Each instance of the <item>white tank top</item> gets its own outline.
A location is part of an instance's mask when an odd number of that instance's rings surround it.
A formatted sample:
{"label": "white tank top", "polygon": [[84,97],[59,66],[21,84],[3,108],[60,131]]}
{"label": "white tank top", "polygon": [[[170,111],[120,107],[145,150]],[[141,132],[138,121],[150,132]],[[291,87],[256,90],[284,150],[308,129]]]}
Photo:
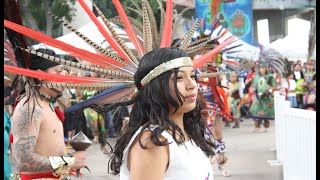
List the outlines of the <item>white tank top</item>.
{"label": "white tank top", "polygon": [[[179,145],[176,143],[171,135],[165,131],[161,135],[167,139],[169,143],[169,151],[170,155],[169,164],[165,174],[164,180],[213,180],[213,173],[211,164],[209,159],[204,153],[192,140],[188,141],[183,144]],[[120,180],[130,180],[130,173],[128,169],[128,150],[137,136],[141,131],[142,127],[140,127],[133,136],[130,141],[128,145],[125,149],[123,153],[124,153],[122,161],[123,162],[120,168]]]}

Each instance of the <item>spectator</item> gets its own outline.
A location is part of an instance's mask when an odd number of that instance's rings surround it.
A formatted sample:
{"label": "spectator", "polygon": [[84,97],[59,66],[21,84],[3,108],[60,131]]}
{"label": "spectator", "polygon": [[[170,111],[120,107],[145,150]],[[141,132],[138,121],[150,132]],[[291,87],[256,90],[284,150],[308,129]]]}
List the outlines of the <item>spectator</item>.
{"label": "spectator", "polygon": [[297,106],[296,91],[296,83],[294,79],[293,78],[293,73],[291,72],[290,71],[287,75],[288,89],[287,98],[290,102],[290,106],[294,108],[298,107]]}
{"label": "spectator", "polygon": [[313,64],[314,63],[310,62],[306,64],[306,71],[304,72],[304,76],[305,82],[310,83],[312,82],[313,77],[315,73],[315,71],[313,69]]}
{"label": "spectator", "polygon": [[316,108],[316,74],[314,74],[311,84],[309,86],[309,91],[308,96],[306,102],[305,109],[310,110],[314,110],[315,112]]}
{"label": "spectator", "polygon": [[303,93],[305,92],[305,88],[307,85],[304,81],[304,75],[301,69],[301,65],[297,64],[296,63],[293,67],[294,69],[293,73],[294,77],[294,79],[296,82],[297,86],[296,90],[296,94],[297,100],[298,108],[303,108]]}

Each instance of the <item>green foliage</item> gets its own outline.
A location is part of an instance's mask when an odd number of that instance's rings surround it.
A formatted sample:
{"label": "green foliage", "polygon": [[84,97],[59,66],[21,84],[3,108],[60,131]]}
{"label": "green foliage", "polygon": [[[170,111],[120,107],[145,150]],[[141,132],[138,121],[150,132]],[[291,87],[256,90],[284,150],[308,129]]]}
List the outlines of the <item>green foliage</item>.
{"label": "green foliage", "polygon": [[[60,17],[65,17],[65,20],[69,22],[71,22],[72,18],[75,14],[74,13],[74,9],[71,8],[67,2],[68,1],[62,0],[54,0],[52,4],[52,12],[56,15]],[[73,5],[75,4],[75,0],[69,0],[69,2]]]}
{"label": "green foliage", "polygon": [[[107,18],[111,18],[119,15],[115,7],[112,2],[112,0],[93,0],[93,1],[99,8],[102,12]],[[132,7],[130,8],[136,9],[136,8],[132,2],[131,1],[131,0],[121,0],[121,3],[124,8],[127,15],[137,20],[142,23],[142,17],[135,12],[127,8],[128,7]],[[156,0],[148,0],[149,3],[155,15],[156,19],[159,24],[160,21],[160,13],[159,6]],[[132,0],[133,1],[141,8],[141,0]]]}
{"label": "green foliage", "polygon": [[[39,28],[35,30],[37,30],[42,32],[46,32],[48,28],[52,28],[52,37],[58,37],[62,35],[62,26],[58,21],[53,19],[52,21],[53,21],[52,27],[47,27],[47,24],[46,19],[48,15],[48,12],[45,7],[45,1],[41,0],[22,0],[21,3],[28,3],[28,9],[31,14],[31,17],[27,15],[27,13],[22,9],[23,24],[30,27],[29,21],[26,19],[31,18],[33,18]],[[73,5],[75,4],[75,0],[67,0],[69,1],[61,0],[47,0],[49,8],[49,11],[53,13],[59,17],[63,17],[69,22],[71,21],[73,16],[74,16],[74,10],[69,4]]]}

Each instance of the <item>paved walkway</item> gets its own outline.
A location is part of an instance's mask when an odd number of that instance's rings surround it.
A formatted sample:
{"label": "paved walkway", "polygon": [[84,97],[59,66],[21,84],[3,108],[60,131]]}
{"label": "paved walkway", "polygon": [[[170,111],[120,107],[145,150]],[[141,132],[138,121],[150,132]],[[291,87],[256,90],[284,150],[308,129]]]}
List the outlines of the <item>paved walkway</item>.
{"label": "paved walkway", "polygon": [[[276,159],[276,153],[274,149],[275,147],[275,137],[274,122],[273,120],[268,132],[264,133],[253,133],[252,130],[253,127],[251,119],[244,119],[240,128],[236,129],[228,128],[224,128],[224,138],[226,143],[228,160],[226,167],[231,175],[231,177],[225,177],[221,176],[216,164],[213,164],[213,168],[215,180],[282,180],[282,166],[270,166],[267,161]],[[85,174],[85,180],[120,180],[119,176],[113,175],[107,173],[107,166],[109,158],[100,151],[99,144],[94,144],[88,148],[89,155],[87,164],[91,171],[92,175],[85,169],[81,171]],[[77,179],[76,177],[71,179]]]}

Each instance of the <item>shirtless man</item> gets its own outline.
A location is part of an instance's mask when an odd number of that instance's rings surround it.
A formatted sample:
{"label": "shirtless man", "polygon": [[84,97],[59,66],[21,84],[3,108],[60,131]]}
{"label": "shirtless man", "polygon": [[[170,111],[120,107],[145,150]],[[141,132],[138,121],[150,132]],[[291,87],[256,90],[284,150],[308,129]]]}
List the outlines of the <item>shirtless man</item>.
{"label": "shirtless man", "polygon": [[[17,168],[20,174],[21,179],[39,179],[41,178],[48,179],[52,178],[56,179],[66,177],[72,169],[79,169],[85,166],[87,153],[84,151],[80,151],[76,152],[71,155],[67,155],[64,139],[62,120],[55,111],[52,100],[60,96],[62,90],[58,89],[39,87],[39,93],[37,93],[29,99],[26,94],[22,94],[17,105],[16,106],[12,118],[13,151],[13,155],[15,159]],[[47,72],[53,74],[62,74],[62,66],[58,64],[39,57],[33,56],[31,59],[30,69]],[[43,81],[41,83],[47,83],[49,82]],[[31,88],[37,88],[36,86]]]}

